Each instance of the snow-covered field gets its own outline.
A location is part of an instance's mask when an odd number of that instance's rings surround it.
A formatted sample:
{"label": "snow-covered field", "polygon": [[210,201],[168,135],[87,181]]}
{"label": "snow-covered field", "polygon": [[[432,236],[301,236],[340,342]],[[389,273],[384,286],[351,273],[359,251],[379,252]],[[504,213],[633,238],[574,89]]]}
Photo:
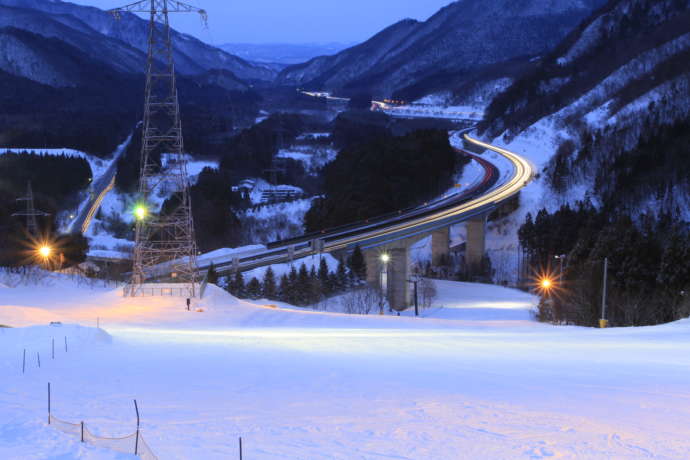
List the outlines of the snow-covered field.
{"label": "snow-covered field", "polygon": [[[84,420],[100,434],[118,436],[133,433],[135,421],[132,399],[139,401],[144,438],[161,459],[237,459],[237,437],[243,436],[245,459],[505,459],[565,458],[580,459],[686,458],[690,445],[687,424],[690,414],[690,320],[649,328],[599,330],[542,325],[528,319],[536,299],[527,294],[494,286],[442,282],[437,307],[426,312],[428,318],[361,316],[275,309],[240,301],[215,288],[195,306],[205,312],[186,312],[180,298],[125,299],[116,291],[79,286],[64,278],[38,286],[0,287],[0,323],[31,328],[0,329],[0,361],[4,370],[0,385],[0,459],[134,458],[80,444],[77,439],[46,426],[46,382],[52,382],[54,416],[70,421]],[[49,359],[51,339],[68,335],[70,351],[56,350],[55,360]],[[25,376],[21,374],[21,351],[26,348],[30,358]],[[36,368],[35,352],[41,352],[42,368]],[[45,325],[53,319],[64,323],[59,327]],[[93,329],[98,316],[104,331]]]}

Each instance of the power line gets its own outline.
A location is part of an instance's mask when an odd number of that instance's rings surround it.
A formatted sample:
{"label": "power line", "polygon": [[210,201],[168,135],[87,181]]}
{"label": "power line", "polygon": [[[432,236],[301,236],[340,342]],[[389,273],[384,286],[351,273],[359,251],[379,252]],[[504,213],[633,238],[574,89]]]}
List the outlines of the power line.
{"label": "power line", "polygon": [[[156,275],[155,269],[162,264],[171,264],[171,277],[173,282],[189,284],[189,297],[194,297],[197,272],[196,254],[197,255],[187,169],[187,161],[185,156],[175,74],[172,44],[168,13],[198,13],[206,24],[207,13],[202,9],[176,0],[142,0],[110,11],[118,20],[123,12],[146,13],[150,14],[146,74],[146,81],[139,188],[140,202],[135,210],[136,222],[136,231],[132,280],[129,292],[131,296],[138,296],[143,283]],[[173,209],[149,212],[152,197],[157,192],[172,193]],[[161,158],[160,165],[157,158]]]}
{"label": "power line", "polygon": [[16,212],[11,216],[18,217],[26,217],[27,222],[26,227],[28,232],[31,236],[38,237],[39,235],[39,230],[37,221],[37,217],[43,217],[48,216],[51,214],[35,209],[34,196],[30,180],[27,184],[27,195],[19,198],[15,201],[26,201],[26,207],[25,211]]}

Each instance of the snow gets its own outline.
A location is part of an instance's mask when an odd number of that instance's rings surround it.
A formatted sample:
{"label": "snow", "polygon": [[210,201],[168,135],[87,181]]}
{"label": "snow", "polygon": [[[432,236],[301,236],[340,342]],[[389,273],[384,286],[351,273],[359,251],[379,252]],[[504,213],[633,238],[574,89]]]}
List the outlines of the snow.
{"label": "snow", "polygon": [[259,204],[267,202],[266,193],[272,194],[288,193],[292,193],[296,195],[301,195],[305,192],[301,188],[290,185],[273,185],[262,179],[256,179],[254,187],[250,193],[250,199],[253,204]]}
{"label": "snow", "polygon": [[[133,225],[134,219],[132,211],[136,197],[133,195],[121,193],[114,189],[104,196],[100,209],[101,219],[94,217],[86,235],[90,240],[89,256],[120,259],[129,258],[133,241],[115,237],[104,228],[106,217],[117,216],[125,222]],[[207,167],[214,168],[218,166],[216,161],[195,159],[189,155],[185,155],[187,162],[187,172],[191,182],[194,182],[203,169]],[[160,207],[168,196],[169,190],[159,190],[150,196],[150,202],[155,207]],[[117,149],[115,160],[128,143],[129,139]],[[162,156],[164,164],[168,164],[171,156],[166,154]],[[85,203],[89,202],[88,198]]]}
{"label": "snow", "polygon": [[[188,177],[192,180],[190,181],[195,183],[197,176],[206,168],[218,169],[218,161],[214,160],[208,160],[196,159],[190,155],[186,154],[184,156],[187,163],[186,165]],[[171,154],[162,154],[162,161],[164,166],[167,166],[170,161],[175,155]]]}
{"label": "snow", "polygon": [[238,217],[241,221],[245,238],[254,242],[273,242],[299,236],[304,234],[304,216],[310,208],[312,203],[312,198],[277,203],[260,205],[238,213]]}
{"label": "snow", "polygon": [[[567,116],[579,115],[580,113],[585,116],[592,126],[601,126],[594,123],[599,122],[607,122],[605,110],[610,98],[632,81],[650,73],[654,68],[665,60],[687,49],[690,45],[690,33],[687,33],[639,55],[614,71],[590,90],[584,94],[576,101],[555,114],[551,115],[551,119],[563,119]],[[648,100],[642,102],[649,102],[660,97],[647,96]],[[648,104],[642,104],[638,109],[645,109]],[[616,124],[616,119],[607,121],[611,124]],[[553,89],[557,89],[559,85],[555,85]]]}
{"label": "snow", "polygon": [[236,248],[222,248],[197,256],[197,264],[203,265],[212,263],[217,264],[221,262],[227,262],[236,257],[240,258],[249,257],[265,251],[267,246],[261,245],[249,245]]}
{"label": "snow", "polygon": [[[94,177],[93,178],[90,189],[97,187],[100,182],[106,180],[108,176],[107,176],[109,169],[113,175],[114,173],[114,169],[117,162],[125,152],[131,141],[133,134],[132,133],[119,145],[111,155],[111,159],[104,165],[101,164],[102,168],[98,173],[93,172]],[[66,232],[72,232],[75,219],[85,213],[90,209],[91,201],[91,194],[89,190],[89,193],[83,193],[84,197],[82,201],[74,212],[66,217],[65,228]],[[108,185],[104,183],[103,186]],[[73,218],[70,216],[76,216]]]}
{"label": "snow", "polygon": [[[652,103],[663,106],[663,110],[656,108],[660,123],[669,123],[687,116],[687,76],[682,76],[661,84],[619,109],[613,116],[610,109],[618,91],[631,81],[647,74],[659,63],[687,48],[690,41],[690,34],[685,34],[650,51],[644,52],[609,75],[571,104],[541,119],[512,139],[500,137],[490,142],[497,146],[504,147],[528,159],[541,175],[521,191],[520,198],[520,209],[507,218],[490,224],[487,245],[493,266],[503,266],[502,271],[512,273],[503,275],[499,278],[514,282],[517,266],[517,231],[529,211],[534,215],[542,207],[552,212],[564,204],[570,204],[588,197],[597,205],[590,193],[592,186],[591,177],[574,177],[567,191],[560,194],[553,193],[545,182],[545,169],[561,143],[568,138],[579,144],[578,134],[567,129],[564,120],[571,118],[584,119],[592,130],[598,131],[613,126],[619,132],[627,132],[624,148],[632,148],[643,134],[641,122]],[[650,205],[638,206],[639,213],[656,213],[653,200]],[[572,49],[576,55],[578,46],[586,46],[594,31]],[[683,207],[683,200],[679,199],[667,208],[674,209]],[[554,89],[563,83],[557,82]],[[573,56],[561,59],[570,60]]]}
{"label": "snow", "polygon": [[323,138],[330,137],[332,133],[328,132],[309,132],[300,135],[296,138],[298,141],[302,140],[306,140],[312,138],[318,139]]}
{"label": "snow", "polygon": [[95,231],[93,225],[89,230],[87,236],[89,240],[89,250],[87,255],[91,257],[98,257],[118,259],[126,259],[131,258],[134,245],[133,241],[125,239],[117,238],[104,231]]}
{"label": "snow", "polygon": [[446,119],[451,119],[474,120],[479,121],[483,119],[484,113],[484,108],[472,105],[459,105],[455,106],[414,104],[408,105],[397,106],[385,104],[382,108],[385,113],[391,116],[408,117],[424,117]]}
{"label": "snow", "polygon": [[448,91],[441,92],[427,95],[413,102],[413,104],[420,105],[425,105],[444,106],[448,105],[449,101],[452,100],[452,93]]}
{"label": "snow", "polygon": [[[103,219],[98,219],[94,217],[92,223],[85,236],[89,237],[89,250],[88,255],[98,257],[113,258],[117,259],[130,257],[131,250],[135,242],[129,240],[115,237],[103,228]],[[129,210],[133,207],[130,203],[130,197],[113,189],[105,196],[100,209],[100,213],[104,218],[113,215],[118,216],[127,223],[133,224],[134,220],[133,216]]]}
{"label": "snow", "polygon": [[279,158],[289,158],[294,159],[298,161],[301,161],[308,164],[311,158],[312,158],[312,154],[299,151],[291,150],[287,150],[283,149],[285,150],[280,150],[276,156]]}
{"label": "snow", "polygon": [[[184,311],[181,298],[123,299],[118,291],[83,288],[60,278],[51,286],[26,286],[4,290],[0,302],[0,323],[41,327],[0,330],[0,361],[5,364],[0,386],[0,457],[9,459],[70,458],[132,458],[93,448],[46,426],[46,382],[52,382],[54,416],[70,421],[83,420],[104,434],[125,435],[133,431],[135,418],[131,400],[137,398],[142,417],[142,433],[159,458],[237,458],[237,436],[242,436],[246,459],[498,458],[684,458],[690,446],[686,427],[689,414],[690,320],[657,327],[601,330],[539,324],[529,320],[526,312],[535,299],[526,294],[494,286],[450,283],[439,286],[439,299],[447,305],[427,318],[360,316],[269,308],[239,301],[211,286],[209,296],[196,304],[206,310],[202,313]],[[66,335],[70,335],[70,352],[56,351],[56,360],[48,359],[51,339]],[[25,348],[44,357],[40,370],[32,361],[22,376],[20,351]],[[63,320],[61,328],[45,326],[51,318]],[[104,332],[91,327],[99,316]]]}

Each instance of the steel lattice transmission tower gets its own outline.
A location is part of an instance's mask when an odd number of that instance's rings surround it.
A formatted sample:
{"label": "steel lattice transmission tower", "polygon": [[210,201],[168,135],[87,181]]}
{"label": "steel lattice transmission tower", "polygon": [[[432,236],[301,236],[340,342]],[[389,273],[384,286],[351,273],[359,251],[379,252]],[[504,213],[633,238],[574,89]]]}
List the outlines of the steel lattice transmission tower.
{"label": "steel lattice transmission tower", "polygon": [[39,238],[39,229],[36,217],[43,217],[48,216],[51,214],[35,209],[34,196],[30,180],[27,184],[27,195],[23,197],[18,198],[17,201],[26,201],[26,210],[12,214],[13,217],[26,217],[27,221],[26,227],[28,234],[36,238]]}
{"label": "steel lattice transmission tower", "polygon": [[[206,12],[196,7],[174,0],[142,0],[110,11],[118,20],[123,12],[144,13],[150,14],[147,60],[139,191],[141,201],[135,213],[137,218],[132,281],[128,292],[133,297],[141,293],[141,286],[145,281],[162,273],[171,273],[171,277],[175,283],[187,283],[189,287],[188,296],[194,297],[197,278],[196,247],[185,156],[175,74],[171,33],[168,14],[176,12],[197,12],[206,23]],[[161,190],[167,193],[173,192],[173,208],[149,213],[150,197]]]}

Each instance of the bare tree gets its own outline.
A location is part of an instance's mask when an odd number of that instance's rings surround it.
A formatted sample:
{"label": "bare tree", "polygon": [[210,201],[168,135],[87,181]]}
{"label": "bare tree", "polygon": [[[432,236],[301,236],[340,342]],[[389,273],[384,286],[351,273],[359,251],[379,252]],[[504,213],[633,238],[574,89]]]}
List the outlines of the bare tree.
{"label": "bare tree", "polygon": [[381,309],[381,305],[385,304],[385,297],[383,303],[380,289],[370,286],[365,286],[352,289],[341,297],[341,304],[345,313],[352,314],[360,314],[367,315],[371,313],[377,305]]}
{"label": "bare tree", "polygon": [[437,290],[435,282],[431,279],[427,278],[421,278],[418,283],[418,293],[419,297],[420,305],[422,309],[426,309],[430,308],[433,302],[437,297]]}

